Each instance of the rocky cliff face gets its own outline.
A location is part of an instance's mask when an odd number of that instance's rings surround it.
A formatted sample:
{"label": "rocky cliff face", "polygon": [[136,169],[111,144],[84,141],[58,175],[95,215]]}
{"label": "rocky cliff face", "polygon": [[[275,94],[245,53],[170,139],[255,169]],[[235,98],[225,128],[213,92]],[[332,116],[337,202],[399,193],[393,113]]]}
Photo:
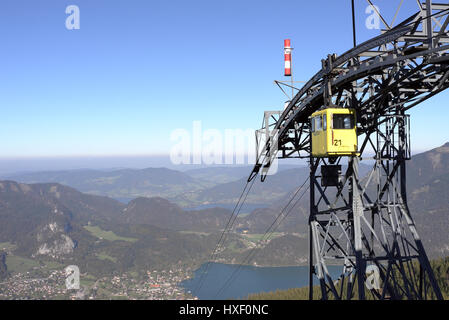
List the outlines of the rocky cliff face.
{"label": "rocky cliff face", "polygon": [[57,258],[64,255],[72,254],[76,246],[76,242],[72,239],[70,237],[66,232],[67,227],[65,228],[59,226],[57,222],[53,222],[48,224],[41,228],[37,234],[36,238],[38,245],[38,249],[34,256],[39,255],[47,255],[52,257]]}
{"label": "rocky cliff face", "polygon": [[65,193],[72,190],[62,186],[53,184],[41,185],[30,185],[22,184],[10,181],[2,181],[0,184],[0,242],[9,242],[17,244],[19,252],[29,256],[46,255],[55,258],[72,254],[77,245],[77,240],[73,238],[72,233],[75,221],[74,213],[61,202]]}

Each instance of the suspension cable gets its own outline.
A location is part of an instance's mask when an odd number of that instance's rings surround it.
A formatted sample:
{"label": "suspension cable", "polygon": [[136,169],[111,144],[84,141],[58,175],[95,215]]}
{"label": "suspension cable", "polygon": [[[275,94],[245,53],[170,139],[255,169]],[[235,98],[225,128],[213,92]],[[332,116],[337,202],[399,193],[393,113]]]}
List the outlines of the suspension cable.
{"label": "suspension cable", "polygon": [[[263,235],[259,240],[256,245],[247,255],[234,271],[224,284],[219,290],[215,296],[215,298],[219,297],[230,285],[233,282],[243,266],[249,264],[254,257],[256,253],[256,249],[259,248],[260,244],[270,239],[273,234],[282,223],[289,214],[293,208],[297,207],[296,206],[308,190],[309,188],[308,186],[301,195],[290,208],[284,216],[283,214],[284,212],[292,202],[297,195],[302,189],[308,181],[309,179],[308,177],[304,182],[296,191],[287,204],[282,209],[277,216],[273,222],[267,229]],[[278,219],[282,217],[282,219],[277,223]]]}
{"label": "suspension cable", "polygon": [[211,264],[215,259],[221,246],[223,246],[227,238],[227,236],[232,228],[241,209],[246,200],[249,193],[256,179],[254,179],[250,182],[247,182],[233,210],[231,215],[228,220],[226,225],[206,265],[205,269],[202,273],[199,282],[195,288],[195,292],[199,292],[203,285]]}

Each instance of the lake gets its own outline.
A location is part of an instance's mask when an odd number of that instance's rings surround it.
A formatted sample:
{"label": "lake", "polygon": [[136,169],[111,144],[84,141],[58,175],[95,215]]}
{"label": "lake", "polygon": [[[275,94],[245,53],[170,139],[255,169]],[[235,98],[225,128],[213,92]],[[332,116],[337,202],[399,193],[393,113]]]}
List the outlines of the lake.
{"label": "lake", "polygon": [[[207,264],[203,264],[200,268],[195,271],[193,278],[185,281],[181,284],[185,289],[200,299],[205,300],[238,299],[246,298],[249,294],[256,293],[274,291],[279,289],[283,290],[308,286],[309,269],[308,266],[280,267],[264,267],[242,266],[236,275],[234,279],[221,294],[217,296],[218,291],[222,288],[226,281],[230,278],[232,273],[238,268],[238,265],[234,265],[215,263],[211,263],[209,269],[208,273],[204,278],[204,282],[199,291],[197,291],[198,284]],[[329,271],[334,279],[341,273],[341,267],[329,266]]]}

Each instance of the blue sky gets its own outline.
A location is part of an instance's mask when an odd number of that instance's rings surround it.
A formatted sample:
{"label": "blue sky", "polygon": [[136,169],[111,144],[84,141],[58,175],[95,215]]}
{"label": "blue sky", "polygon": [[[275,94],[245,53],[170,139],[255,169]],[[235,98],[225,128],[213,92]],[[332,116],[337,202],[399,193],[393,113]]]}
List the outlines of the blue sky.
{"label": "blue sky", "polygon": [[[204,129],[255,129],[260,126],[264,110],[281,109],[286,97],[273,84],[274,79],[283,79],[283,38],[292,38],[295,80],[308,80],[320,67],[320,60],[329,53],[341,54],[352,46],[352,30],[350,0],[280,1],[207,1],[69,0],[2,0],[0,4],[0,104],[2,112],[0,131],[1,141],[0,158],[31,157],[167,154],[170,150],[170,133],[177,128],[192,130],[192,121],[201,120]],[[448,111],[447,104],[449,92],[445,92],[412,110],[412,148],[416,151],[431,149],[449,141]],[[378,31],[365,29],[366,1],[356,0],[358,40],[362,41],[377,35]],[[66,7],[73,4],[80,8],[81,30],[66,30]],[[400,1],[374,1],[390,22]],[[399,19],[409,15],[416,9],[416,1],[407,1],[401,13]]]}

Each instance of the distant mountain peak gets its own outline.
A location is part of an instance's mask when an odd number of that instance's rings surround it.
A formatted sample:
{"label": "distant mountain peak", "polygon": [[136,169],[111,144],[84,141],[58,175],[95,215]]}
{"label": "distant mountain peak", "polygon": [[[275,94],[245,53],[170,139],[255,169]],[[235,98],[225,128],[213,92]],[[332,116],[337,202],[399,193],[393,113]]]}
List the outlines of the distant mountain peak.
{"label": "distant mountain peak", "polygon": [[181,212],[183,210],[179,206],[173,203],[166,199],[159,197],[139,197],[130,201],[127,206],[123,211],[128,213],[134,210],[142,211],[147,212],[172,210],[171,211]]}
{"label": "distant mountain peak", "polygon": [[10,181],[8,180],[6,181],[0,181],[0,191],[8,191],[25,193],[31,190],[31,188],[27,185],[18,183],[14,181]]}
{"label": "distant mountain peak", "polygon": [[137,197],[129,202],[129,205],[136,204],[144,203],[145,204],[151,203],[155,204],[164,205],[177,206],[177,205],[164,198],[160,197]]}

